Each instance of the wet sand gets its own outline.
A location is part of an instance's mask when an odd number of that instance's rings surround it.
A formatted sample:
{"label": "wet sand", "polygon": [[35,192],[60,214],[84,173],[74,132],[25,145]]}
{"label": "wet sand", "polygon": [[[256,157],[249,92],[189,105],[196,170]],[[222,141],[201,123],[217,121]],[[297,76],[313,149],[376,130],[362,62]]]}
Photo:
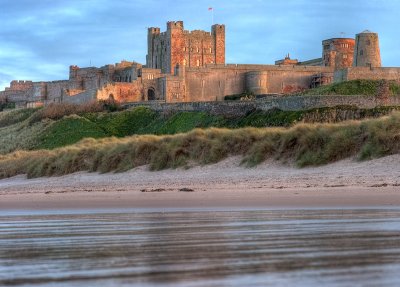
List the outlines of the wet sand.
{"label": "wet sand", "polygon": [[400,286],[400,209],[303,209],[299,210],[224,211],[114,212],[103,211],[87,212],[78,210],[74,213],[50,213],[42,210],[34,214],[0,216],[0,286],[86,286],[195,287],[206,286],[213,287],[272,286],[283,287],[290,286],[303,287],[326,286],[330,287],[345,286]]}
{"label": "wet sand", "polygon": [[21,176],[0,181],[0,209],[52,209],[97,208],[254,208],[281,208],[346,207],[400,207],[400,154],[379,159],[362,162],[347,160],[324,166],[300,169],[274,162],[267,162],[255,168],[240,167],[240,158],[231,158],[215,165],[199,166],[188,169],[167,170],[156,172],[147,171],[147,167],[137,168],[128,172],[115,174],[80,173],[59,177],[31,179]]}

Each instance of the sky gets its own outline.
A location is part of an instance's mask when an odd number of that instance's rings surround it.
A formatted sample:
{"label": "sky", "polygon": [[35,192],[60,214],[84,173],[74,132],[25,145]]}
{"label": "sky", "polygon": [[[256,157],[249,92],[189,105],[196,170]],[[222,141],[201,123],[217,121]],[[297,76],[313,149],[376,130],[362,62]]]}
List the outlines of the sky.
{"label": "sky", "polygon": [[[287,53],[301,61],[321,57],[322,51],[321,40],[338,37],[353,37],[358,33],[367,29],[379,33],[382,62],[384,66],[400,66],[398,30],[400,26],[400,1],[396,0],[225,0],[173,0],[0,0],[0,91],[12,80],[22,80],[45,81],[68,79],[69,65],[77,65],[81,67],[94,66],[98,67],[119,62],[123,60],[134,61],[144,64],[147,50],[147,27],[159,27],[165,32],[167,21],[184,21],[185,29],[190,30],[200,29],[210,31],[214,13],[214,23],[226,24],[226,62],[241,64],[273,64],[275,60],[282,59]],[[208,7],[213,7],[213,12],[209,11]]]}

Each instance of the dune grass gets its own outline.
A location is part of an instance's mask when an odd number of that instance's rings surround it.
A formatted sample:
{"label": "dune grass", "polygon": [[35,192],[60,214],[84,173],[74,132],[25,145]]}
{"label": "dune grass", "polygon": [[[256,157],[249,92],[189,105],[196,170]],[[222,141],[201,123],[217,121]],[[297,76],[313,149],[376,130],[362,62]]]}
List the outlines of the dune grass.
{"label": "dune grass", "polygon": [[226,128],[235,129],[247,127],[290,127],[297,123],[329,122],[333,123],[351,119],[357,119],[372,118],[390,114],[394,110],[399,110],[399,107],[380,107],[372,109],[361,109],[351,106],[341,106],[300,111],[282,111],[278,109],[274,109],[267,111],[253,111],[245,115],[233,117],[226,117],[214,115],[203,112],[175,112],[168,114],[158,113],[148,108],[142,107],[114,112],[104,111],[104,102],[102,105],[93,104],[81,107],[76,107],[70,104],[52,105],[43,109],[23,109],[0,113],[0,154],[4,154],[18,150],[52,149],[74,144],[85,138],[126,137],[126,136],[147,134],[162,135],[185,133],[197,128]]}
{"label": "dune grass", "polygon": [[67,174],[79,171],[118,172],[125,171],[138,166],[149,165],[151,170],[159,170],[168,168],[189,167],[194,164],[208,164],[218,162],[230,156],[242,156],[242,163],[247,166],[254,166],[268,159],[273,159],[303,167],[313,165],[320,165],[351,157],[363,160],[394,154],[400,152],[400,113],[395,113],[389,116],[378,119],[359,121],[353,121],[340,124],[299,124],[289,128],[258,128],[224,129],[213,128],[207,129],[196,129],[187,133],[160,136],[152,135],[139,135],[122,138],[85,139],[74,145],[52,150],[22,151],[0,156],[0,178],[13,176],[19,174],[26,174],[30,177],[55,176]]}

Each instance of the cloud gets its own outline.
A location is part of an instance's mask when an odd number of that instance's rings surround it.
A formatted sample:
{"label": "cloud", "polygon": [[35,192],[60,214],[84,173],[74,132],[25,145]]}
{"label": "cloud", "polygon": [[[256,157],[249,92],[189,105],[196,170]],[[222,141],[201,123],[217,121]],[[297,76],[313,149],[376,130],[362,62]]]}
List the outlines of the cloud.
{"label": "cloud", "polygon": [[209,6],[214,7],[214,21],[227,26],[227,61],[238,63],[272,63],[289,52],[295,57],[304,60],[321,56],[321,40],[340,36],[343,31],[347,37],[354,37],[355,33],[368,29],[380,32],[383,63],[390,66],[400,66],[400,61],[392,48],[400,45],[397,36],[397,13],[400,7],[397,1],[359,0],[346,1],[296,0],[277,1],[269,0],[211,0],[206,3],[202,1],[172,0],[138,0],[132,1],[110,0],[20,0],[16,1],[0,0],[0,17],[2,21],[0,28],[0,91],[4,86],[4,82],[13,79],[51,80],[64,79],[68,76],[68,67],[72,64],[83,66],[93,65],[100,66],[126,59],[144,63],[147,49],[147,27],[158,26],[164,31],[168,20],[184,20],[186,29],[210,29],[212,12],[208,11]]}

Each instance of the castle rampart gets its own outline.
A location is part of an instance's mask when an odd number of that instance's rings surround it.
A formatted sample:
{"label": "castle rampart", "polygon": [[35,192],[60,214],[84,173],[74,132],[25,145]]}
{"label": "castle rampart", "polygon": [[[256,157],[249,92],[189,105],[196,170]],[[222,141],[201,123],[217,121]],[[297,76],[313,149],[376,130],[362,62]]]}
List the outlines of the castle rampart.
{"label": "castle rampart", "polygon": [[168,114],[172,112],[180,111],[195,112],[206,112],[215,115],[219,115],[228,117],[230,116],[234,117],[243,116],[255,110],[268,111],[272,109],[278,109],[284,111],[296,111],[314,109],[327,107],[348,106],[353,106],[362,109],[370,109],[383,106],[400,106],[400,96],[393,96],[388,99],[382,100],[375,96],[356,95],[352,96],[329,95],[313,96],[292,96],[273,98],[265,100],[250,101],[200,102],[178,103],[163,103],[159,102],[133,103],[126,104],[127,107],[137,107],[142,106],[150,108],[156,111]]}
{"label": "castle rampart", "polygon": [[378,68],[362,67],[353,67],[341,70],[335,72],[334,79],[335,77],[335,82],[341,82],[345,81],[361,79],[374,80],[381,80],[381,79],[397,81],[400,82],[400,68],[382,67]]}
{"label": "castle rampart", "polygon": [[[167,30],[161,33],[160,28],[154,27],[148,29],[148,50],[146,60],[146,66],[133,62],[126,61],[101,67],[86,67],[70,66],[68,80],[48,82],[14,81],[10,83],[10,87],[0,93],[0,99],[17,102],[22,106],[32,106],[57,102],[68,102],[81,103],[94,99],[114,99],[121,102],[132,102],[161,101],[169,103],[223,101],[225,96],[249,92],[255,95],[266,94],[288,94],[327,84],[331,82],[358,79],[383,79],[400,81],[400,68],[380,68],[380,59],[379,42],[377,34],[366,31],[357,35],[356,40],[348,38],[334,38],[323,41],[322,58],[302,62],[290,59],[289,55],[275,65],[245,64],[225,64],[225,25],[212,25],[210,32],[199,30],[185,31],[183,21],[172,21],[167,23]],[[310,99],[302,103],[313,105]]]}

